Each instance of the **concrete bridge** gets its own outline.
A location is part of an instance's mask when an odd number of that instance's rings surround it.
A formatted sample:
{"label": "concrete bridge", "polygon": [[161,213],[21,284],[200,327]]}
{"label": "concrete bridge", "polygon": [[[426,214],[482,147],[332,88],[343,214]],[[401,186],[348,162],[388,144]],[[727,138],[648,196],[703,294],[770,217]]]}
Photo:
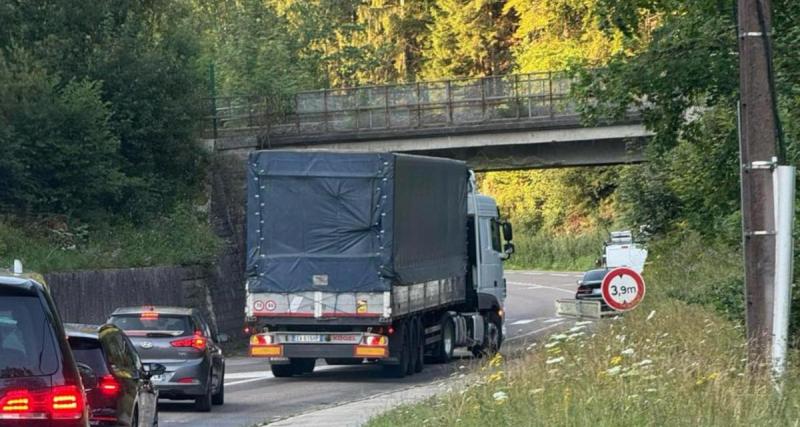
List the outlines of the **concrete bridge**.
{"label": "concrete bridge", "polygon": [[207,137],[212,140],[217,151],[247,151],[255,149],[331,149],[369,151],[392,151],[450,157],[465,160],[477,171],[634,163],[643,160],[643,145],[652,134],[645,129],[637,112],[631,111],[623,118],[589,126],[583,123],[570,96],[571,79],[557,73],[538,73],[361,87],[301,92],[288,100],[257,96],[219,97],[211,100],[213,114],[208,117]]}

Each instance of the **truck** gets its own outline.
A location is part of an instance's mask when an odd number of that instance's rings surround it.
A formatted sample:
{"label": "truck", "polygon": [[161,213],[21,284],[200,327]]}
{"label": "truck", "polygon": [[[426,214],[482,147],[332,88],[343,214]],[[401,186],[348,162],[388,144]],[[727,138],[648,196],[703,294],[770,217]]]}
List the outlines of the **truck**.
{"label": "truck", "polygon": [[512,225],[501,218],[494,199],[477,193],[475,177],[463,161],[392,153],[267,150],[252,152],[248,158],[246,226],[246,329],[250,334],[249,355],[268,359],[274,376],[287,377],[312,372],[319,358],[331,365],[378,363],[388,376],[399,378],[422,370],[424,364],[449,362],[456,348],[466,349],[479,356],[498,351],[503,341],[506,286],[502,264],[514,251]]}
{"label": "truck", "polygon": [[610,270],[616,267],[629,267],[640,273],[642,272],[645,264],[648,252],[644,247],[634,241],[633,235],[631,231],[626,230],[622,231],[614,231],[610,232],[609,240],[604,242],[603,255],[601,260],[597,263]]}

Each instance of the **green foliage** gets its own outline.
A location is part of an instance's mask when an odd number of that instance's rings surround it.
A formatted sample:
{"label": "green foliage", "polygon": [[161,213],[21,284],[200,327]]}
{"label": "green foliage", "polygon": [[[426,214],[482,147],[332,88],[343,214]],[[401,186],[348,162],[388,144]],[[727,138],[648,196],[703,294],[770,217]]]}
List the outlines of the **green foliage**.
{"label": "green foliage", "polygon": [[85,222],[70,220],[65,217],[48,216],[36,221],[31,218],[24,221],[14,217],[0,217],[0,265],[7,266],[15,259],[22,260],[27,269],[41,273],[87,269],[116,268],[161,265],[193,265],[211,262],[216,255],[220,243],[208,226],[205,213],[182,204],[163,217],[138,226],[127,223]]}
{"label": "green foliage", "polygon": [[110,110],[108,103],[102,101],[99,84],[89,81],[70,81],[62,85],[57,77],[50,74],[24,52],[16,50],[12,60],[7,60],[0,56],[0,93],[4,94],[6,102],[0,103],[0,145],[5,149],[0,164],[3,184],[0,188],[0,206],[4,210],[14,210],[22,212],[60,212],[67,213],[100,211],[117,200],[122,179],[118,164],[119,141],[114,137],[109,126]]}
{"label": "green foliage", "polygon": [[194,62],[199,54],[198,46],[188,25],[189,12],[184,3],[141,2],[131,1],[82,3],[12,1],[4,3],[0,17],[0,54],[4,58],[0,86],[5,87],[2,141],[14,155],[9,174],[16,185],[0,193],[2,207],[13,212],[60,213],[83,217],[107,214],[123,215],[134,221],[147,221],[195,192],[203,174],[203,156],[192,138],[201,113],[197,96],[202,83]]}
{"label": "green foliage", "polygon": [[431,79],[468,76],[469,77],[506,74],[512,67],[511,42],[510,37],[514,30],[515,21],[513,17],[503,12],[505,1],[487,0],[437,0],[432,15],[432,23],[430,27],[430,43],[424,52],[425,62],[422,73],[424,78]]}
{"label": "green foliage", "polygon": [[542,232],[534,233],[527,230],[516,230],[514,242],[516,249],[515,253],[505,264],[505,268],[516,269],[531,269],[565,271],[584,271],[595,267],[595,262],[601,255],[602,243],[609,236],[603,231],[589,231],[578,234],[558,234],[551,232]]}

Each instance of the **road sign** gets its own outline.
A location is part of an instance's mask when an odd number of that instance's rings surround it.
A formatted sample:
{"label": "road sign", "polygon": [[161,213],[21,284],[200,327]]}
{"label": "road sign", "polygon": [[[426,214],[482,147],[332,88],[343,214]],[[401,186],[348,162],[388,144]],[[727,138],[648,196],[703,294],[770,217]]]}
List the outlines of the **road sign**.
{"label": "road sign", "polygon": [[604,300],[608,306],[617,311],[626,311],[635,308],[641,301],[645,294],[645,284],[640,274],[628,267],[618,267],[608,272],[604,278],[601,287],[601,293]]}

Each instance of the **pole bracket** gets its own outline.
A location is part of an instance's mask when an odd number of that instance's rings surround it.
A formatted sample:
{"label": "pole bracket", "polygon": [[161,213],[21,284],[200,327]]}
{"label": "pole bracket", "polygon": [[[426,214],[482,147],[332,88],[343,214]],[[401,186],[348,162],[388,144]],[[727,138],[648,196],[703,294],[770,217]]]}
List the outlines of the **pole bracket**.
{"label": "pole bracket", "polygon": [[771,160],[753,161],[749,164],[743,164],[741,168],[745,171],[756,170],[768,170],[772,171],[778,166],[778,162],[777,157],[773,157]]}
{"label": "pole bracket", "polygon": [[749,37],[763,37],[765,33],[761,32],[740,32],[739,37],[743,39]]}
{"label": "pole bracket", "polygon": [[743,233],[745,237],[761,236],[765,236],[776,235],[776,231],[768,230],[756,230],[754,231],[746,231]]}

